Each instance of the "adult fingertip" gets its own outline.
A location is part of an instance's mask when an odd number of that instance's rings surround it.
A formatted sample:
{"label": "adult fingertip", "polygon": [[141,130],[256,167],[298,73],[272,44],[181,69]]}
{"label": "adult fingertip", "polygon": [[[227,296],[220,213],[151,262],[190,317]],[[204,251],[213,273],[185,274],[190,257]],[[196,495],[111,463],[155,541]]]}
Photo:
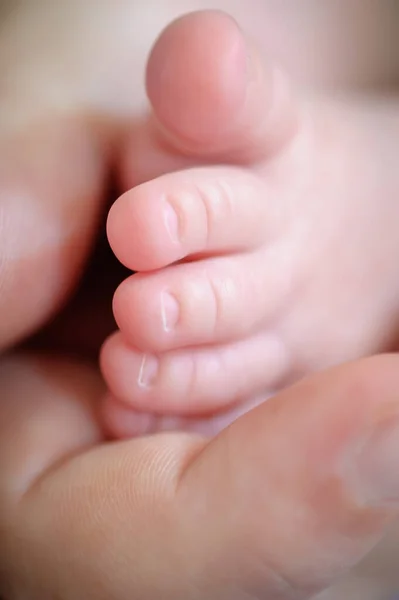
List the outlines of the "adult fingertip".
{"label": "adult fingertip", "polygon": [[[291,598],[294,593],[306,597],[331,585],[362,559],[382,539],[387,525],[397,517],[397,474],[399,470],[399,456],[397,452],[396,417],[391,418],[399,409],[399,358],[387,356],[337,368],[300,383],[241,418],[212,442],[191,464],[182,486],[189,514],[195,511],[196,535],[203,548],[212,549],[215,564],[233,573],[231,585],[243,590],[243,598],[249,593]],[[204,541],[204,527],[208,537]]]}

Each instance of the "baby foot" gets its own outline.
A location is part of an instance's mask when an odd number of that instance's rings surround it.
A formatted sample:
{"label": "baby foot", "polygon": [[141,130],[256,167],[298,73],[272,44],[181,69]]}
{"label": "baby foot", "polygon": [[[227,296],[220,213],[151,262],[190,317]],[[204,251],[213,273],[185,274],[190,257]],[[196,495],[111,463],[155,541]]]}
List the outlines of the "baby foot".
{"label": "baby foot", "polygon": [[133,139],[123,169],[127,188],[166,172],[170,172],[126,192],[112,207],[108,221],[108,238],[117,258],[136,273],[123,282],[115,294],[114,311],[120,331],[105,342],[100,362],[111,393],[104,408],[109,427],[118,435],[129,435],[156,428],[174,427],[195,417],[194,428],[206,429],[213,422],[211,415],[224,412],[223,423],[280,387],[310,372],[393,346],[398,323],[399,281],[397,270],[399,205],[396,196],[399,181],[395,164],[395,130],[399,131],[398,108],[387,103],[308,103],[293,99],[279,70],[256,57],[231,19],[217,12],[192,14],[172,24],[159,39],[148,63],[147,89],[155,113]]}

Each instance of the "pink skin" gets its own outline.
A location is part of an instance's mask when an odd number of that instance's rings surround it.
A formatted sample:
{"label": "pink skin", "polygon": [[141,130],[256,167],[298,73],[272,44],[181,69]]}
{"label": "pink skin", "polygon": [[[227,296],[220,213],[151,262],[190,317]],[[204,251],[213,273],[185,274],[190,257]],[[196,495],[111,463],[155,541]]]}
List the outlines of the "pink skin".
{"label": "pink skin", "polygon": [[[139,597],[156,600],[168,590],[170,597],[221,599],[221,587],[229,600],[262,594],[292,599],[293,593],[326,586],[361,559],[381,536],[388,521],[390,532],[398,510],[387,501],[397,481],[397,435],[390,436],[386,446],[378,444],[356,466],[351,461],[366,422],[368,434],[398,410],[398,357],[382,357],[339,368],[293,388],[240,420],[211,443],[184,434],[148,437],[116,444],[107,444],[95,415],[103,387],[96,371],[82,363],[55,357],[52,347],[52,359],[4,355],[0,371],[0,452],[2,597],[55,598],[79,600],[102,594],[116,600],[131,597],[133,588]],[[142,73],[140,60],[136,63],[137,40],[142,32],[152,39],[154,21],[125,18],[129,2],[100,2],[93,19],[92,2],[67,3],[77,20],[66,20],[58,2],[38,1],[17,6],[28,13],[24,28],[8,31],[15,53],[1,50],[2,63],[18,87],[2,86],[0,121],[10,135],[2,135],[2,196],[0,295],[1,314],[0,345],[5,346],[31,331],[53,313],[77,281],[94,232],[109,142],[95,129],[96,117],[114,133],[114,121],[106,119],[110,103],[119,119],[141,86],[131,85],[135,75]],[[259,19],[254,6],[239,2],[265,39],[265,25],[285,51],[290,43],[294,59],[306,67],[314,68],[315,31],[331,42],[333,60],[346,63],[357,36],[366,33],[364,49],[353,54],[364,61],[360,81],[372,80],[372,58],[379,55],[370,41],[381,40],[380,48],[393,60],[396,53],[389,50],[387,26],[380,27],[374,13],[385,4],[369,0],[342,1],[339,11],[337,3],[324,3],[350,25],[326,36],[324,27],[310,26],[309,53],[298,51],[295,32],[277,27],[274,19]],[[210,161],[209,156],[177,152],[180,142],[158,143],[162,137],[144,123],[140,139],[135,130],[125,167],[125,187],[174,169]],[[324,600],[338,599],[387,600],[397,588],[397,538],[392,537],[383,554],[371,555],[361,568],[320,596]],[[209,433],[250,406],[246,401],[215,417],[157,419],[156,413],[135,413],[129,403],[114,404],[107,414],[108,424],[114,416],[114,432],[129,435],[142,418],[149,430],[180,426]],[[395,156],[394,152],[381,152],[395,125],[389,118],[375,119],[382,136],[365,135],[352,157],[369,157],[354,179],[370,189],[377,158]],[[375,262],[375,278],[369,276],[360,302],[347,304],[359,313],[384,290],[393,291],[384,281],[394,271],[387,259]],[[259,0],[261,8],[274,4],[276,14],[282,9],[281,23],[296,21],[288,13],[293,9],[300,13],[300,29],[304,22],[303,2],[282,3],[278,0]],[[392,243],[391,261],[397,259],[396,237],[389,234],[396,215],[387,213],[383,239]],[[331,81],[337,73],[319,54],[319,75]],[[372,27],[372,38],[363,29],[365,19],[351,18],[355,3]],[[106,11],[102,39],[93,40],[102,8]],[[380,198],[395,198],[388,175]],[[44,27],[35,37],[31,16],[38,10],[36,22]],[[111,31],[116,33],[118,53],[110,52]],[[232,588],[226,589],[225,572],[235,573]],[[342,469],[341,455],[348,457],[354,471]],[[18,110],[24,120],[14,129],[13,117]],[[134,58],[135,68],[127,69],[122,57]],[[331,252],[322,263],[321,273],[331,265]],[[140,12],[149,5],[132,1],[131,6]],[[377,442],[393,430],[380,427]],[[309,10],[316,20],[330,11]],[[61,16],[58,24],[48,17],[51,10]],[[85,320],[93,326],[93,306]],[[164,13],[154,24],[158,26],[169,18]],[[8,109],[2,93],[11,91]],[[352,113],[350,122],[359,124],[359,114]],[[374,119],[364,119],[366,134]],[[321,305],[331,314],[331,299]],[[129,44],[120,44],[125,31]],[[336,288],[325,286],[327,297]],[[127,87],[117,85],[118,74]],[[388,162],[394,175],[397,165]],[[91,51],[93,60],[84,62]]]}
{"label": "pink skin", "polygon": [[[92,598],[123,600],[134,596],[148,600],[169,599],[246,600],[250,598],[307,599],[334,584],[327,597],[335,599],[385,600],[397,581],[397,568],[391,581],[384,577],[378,588],[372,582],[373,595],[360,595],[366,581],[357,580],[354,567],[370,552],[397,518],[399,505],[398,468],[399,357],[394,355],[372,358],[339,367],[300,382],[244,416],[212,440],[179,432],[107,444],[95,413],[103,383],[93,367],[56,357],[8,356],[0,365],[0,465],[1,593],[6,598],[85,600]],[[373,576],[383,573],[383,568],[374,565]]]}
{"label": "pink skin", "polygon": [[278,388],[314,370],[390,347],[397,333],[399,283],[396,272],[398,206],[396,201],[397,175],[387,159],[396,155],[391,129],[398,128],[396,110],[382,103],[369,109],[366,103],[351,106],[307,104],[293,98],[279,69],[259,59],[232,20],[221,13],[204,12],[187,16],[169,26],[156,44],[148,63],[147,88],[154,114],[134,134],[122,166],[125,187],[134,187],[115,202],[108,217],[108,238],[117,258],[136,273],[121,284],[114,297],[114,312],[120,331],[106,341],[101,354],[101,367],[110,391],[104,406],[106,425],[119,437],[151,430],[175,428],[191,419],[191,428],[213,431],[216,423],[224,424]]}
{"label": "pink skin", "polygon": [[19,129],[8,123],[11,131],[8,135],[3,133],[0,140],[0,296],[0,351],[29,335],[55,314],[66,301],[82,272],[95,235],[95,231],[103,206],[102,200],[107,152],[97,128],[70,114],[55,115],[51,114],[39,116],[36,121]]}

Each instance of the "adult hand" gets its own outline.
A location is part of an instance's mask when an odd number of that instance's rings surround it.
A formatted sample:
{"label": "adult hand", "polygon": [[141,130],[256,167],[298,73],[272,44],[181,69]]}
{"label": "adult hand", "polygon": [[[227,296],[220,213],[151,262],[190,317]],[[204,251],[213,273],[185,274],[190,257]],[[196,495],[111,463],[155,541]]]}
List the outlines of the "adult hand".
{"label": "adult hand", "polygon": [[343,366],[299,383],[239,419],[212,441],[184,434],[166,434],[114,443],[105,441],[96,419],[96,407],[103,386],[94,369],[60,359],[10,356],[4,359],[0,371],[0,471],[1,591],[6,599],[27,598],[31,600],[172,599],[241,600],[255,598],[287,600],[308,598],[337,582],[370,551],[396,517],[399,500],[398,458],[399,356],[382,356]]}

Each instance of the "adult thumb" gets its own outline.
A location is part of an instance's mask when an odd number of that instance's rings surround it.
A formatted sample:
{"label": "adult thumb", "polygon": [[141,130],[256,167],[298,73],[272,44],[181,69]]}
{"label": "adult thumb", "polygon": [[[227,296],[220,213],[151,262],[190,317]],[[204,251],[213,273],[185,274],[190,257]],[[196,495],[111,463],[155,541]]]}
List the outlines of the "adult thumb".
{"label": "adult thumb", "polygon": [[337,581],[363,558],[382,537],[388,523],[396,518],[399,505],[399,358],[394,356],[383,356],[340,367],[302,382],[259,407],[240,419],[202,450],[185,472],[180,488],[189,535],[195,542],[196,564],[202,570],[207,565],[207,576],[199,572],[198,580],[212,582],[203,597],[231,600],[247,598],[288,599],[309,598]]}

